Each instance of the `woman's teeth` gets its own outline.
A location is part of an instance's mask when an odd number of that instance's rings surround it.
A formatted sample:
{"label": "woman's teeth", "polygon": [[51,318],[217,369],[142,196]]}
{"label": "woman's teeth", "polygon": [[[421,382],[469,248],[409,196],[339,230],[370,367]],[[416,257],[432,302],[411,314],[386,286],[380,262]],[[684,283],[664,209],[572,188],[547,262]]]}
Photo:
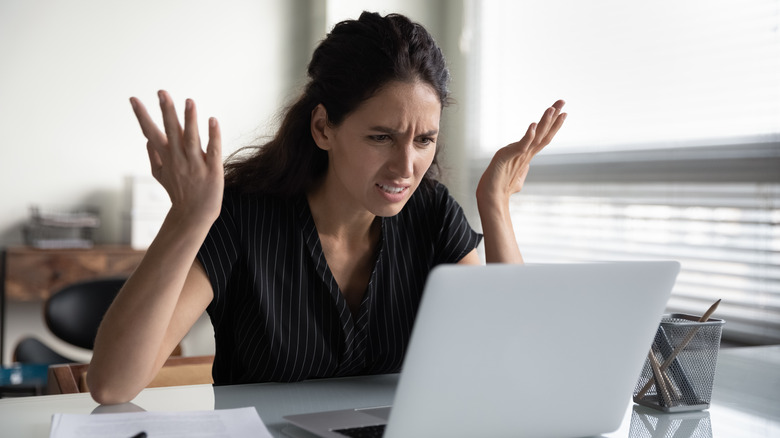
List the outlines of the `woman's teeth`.
{"label": "woman's teeth", "polygon": [[402,192],[404,188],[400,187],[395,187],[379,184],[379,187],[384,191],[393,194],[397,194]]}

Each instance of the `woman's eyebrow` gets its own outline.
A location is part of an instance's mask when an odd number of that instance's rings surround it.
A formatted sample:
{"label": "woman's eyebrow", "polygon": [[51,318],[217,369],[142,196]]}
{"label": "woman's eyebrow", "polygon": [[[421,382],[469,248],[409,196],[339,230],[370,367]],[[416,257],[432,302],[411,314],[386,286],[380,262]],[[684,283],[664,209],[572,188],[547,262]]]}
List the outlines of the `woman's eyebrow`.
{"label": "woman's eyebrow", "polygon": [[381,126],[375,126],[370,128],[368,128],[372,131],[381,132],[387,134],[395,135],[400,133],[401,132],[397,130],[392,128]]}
{"label": "woman's eyebrow", "polygon": [[[369,128],[372,131],[380,132],[391,135],[397,135],[403,132],[392,128],[381,126],[376,126]],[[433,129],[416,135],[419,136],[432,136],[438,134],[438,129]]]}

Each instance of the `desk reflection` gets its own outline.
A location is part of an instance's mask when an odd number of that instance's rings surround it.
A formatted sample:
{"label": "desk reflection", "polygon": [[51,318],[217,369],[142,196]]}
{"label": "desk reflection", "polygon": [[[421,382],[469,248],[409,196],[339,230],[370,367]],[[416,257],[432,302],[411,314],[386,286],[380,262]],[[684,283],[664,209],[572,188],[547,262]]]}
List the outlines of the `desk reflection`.
{"label": "desk reflection", "polygon": [[145,412],[145,409],[131,402],[126,403],[109,405],[99,405],[92,410],[91,414],[116,413],[141,412]]}
{"label": "desk reflection", "polygon": [[677,413],[666,413],[639,405],[634,405],[632,411],[629,438],[713,438],[709,411],[693,411]]}

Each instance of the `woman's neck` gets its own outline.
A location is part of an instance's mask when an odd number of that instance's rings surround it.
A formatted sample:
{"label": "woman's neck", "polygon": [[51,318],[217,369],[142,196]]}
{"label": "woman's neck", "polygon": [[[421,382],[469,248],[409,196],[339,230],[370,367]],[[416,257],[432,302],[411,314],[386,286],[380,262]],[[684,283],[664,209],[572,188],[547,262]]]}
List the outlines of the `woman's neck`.
{"label": "woman's neck", "polygon": [[325,235],[346,242],[372,242],[378,235],[376,231],[377,217],[366,209],[360,207],[356,208],[349,203],[344,202],[341,196],[334,196],[333,191],[327,190],[327,185],[323,185],[307,193],[308,204],[318,232],[321,237]]}

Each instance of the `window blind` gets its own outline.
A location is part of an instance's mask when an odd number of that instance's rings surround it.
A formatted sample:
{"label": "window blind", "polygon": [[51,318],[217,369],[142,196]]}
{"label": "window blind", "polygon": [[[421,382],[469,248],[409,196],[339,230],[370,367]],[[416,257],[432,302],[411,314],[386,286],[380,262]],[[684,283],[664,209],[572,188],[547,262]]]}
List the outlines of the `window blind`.
{"label": "window blind", "polygon": [[726,320],[723,339],[749,344],[780,343],[780,186],[777,182],[737,182],[715,183],[680,182],[584,182],[576,183],[534,182],[530,179],[522,193],[512,198],[511,209],[517,240],[528,263],[606,260],[679,260],[683,266],[666,311],[701,315],[717,299],[723,299],[715,317]]}

